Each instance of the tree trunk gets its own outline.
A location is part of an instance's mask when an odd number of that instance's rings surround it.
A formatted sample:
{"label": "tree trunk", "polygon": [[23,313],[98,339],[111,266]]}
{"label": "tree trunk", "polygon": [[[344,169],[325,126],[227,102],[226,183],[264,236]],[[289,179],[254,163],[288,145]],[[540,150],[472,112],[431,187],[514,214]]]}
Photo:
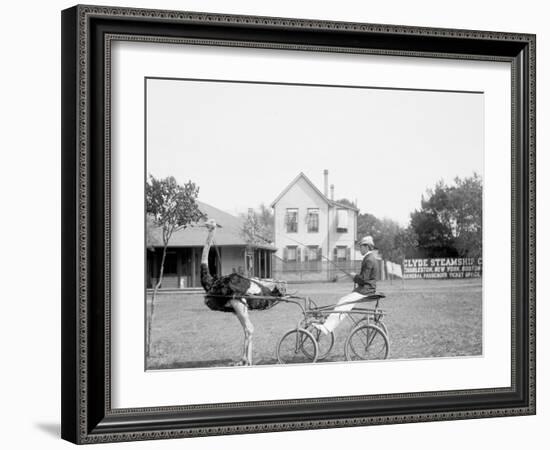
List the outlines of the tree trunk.
{"label": "tree trunk", "polygon": [[147,347],[146,350],[146,361],[148,361],[150,356],[151,348],[151,343],[152,325],[154,317],[155,305],[155,301],[158,289],[159,289],[162,283],[164,269],[164,265],[166,257],[167,252],[168,240],[166,240],[164,245],[160,268],[159,273],[159,277],[153,291],[150,308],[148,308],[149,314],[147,319],[146,336]]}

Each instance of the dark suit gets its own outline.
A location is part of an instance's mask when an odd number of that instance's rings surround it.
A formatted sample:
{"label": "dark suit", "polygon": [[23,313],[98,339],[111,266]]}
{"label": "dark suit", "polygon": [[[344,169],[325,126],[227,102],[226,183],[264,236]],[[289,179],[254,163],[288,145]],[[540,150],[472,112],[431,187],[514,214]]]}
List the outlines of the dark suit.
{"label": "dark suit", "polygon": [[378,275],[378,263],[373,252],[371,251],[364,256],[361,267],[361,272],[355,276],[353,280],[357,285],[353,291],[365,295],[373,294],[376,290],[376,282]]}

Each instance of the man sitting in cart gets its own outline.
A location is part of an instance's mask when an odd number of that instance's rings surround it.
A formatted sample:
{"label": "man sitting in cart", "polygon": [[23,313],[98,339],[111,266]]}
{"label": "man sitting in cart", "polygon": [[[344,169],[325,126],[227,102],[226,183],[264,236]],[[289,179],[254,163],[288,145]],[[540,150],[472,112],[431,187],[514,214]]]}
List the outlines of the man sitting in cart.
{"label": "man sitting in cart", "polygon": [[[353,273],[348,274],[352,277],[355,284],[353,291],[339,299],[333,311],[348,311],[352,309],[357,301],[376,292],[376,282],[378,274],[378,265],[374,253],[375,245],[371,236],[364,236],[359,243],[360,252],[363,257],[361,266],[361,270],[359,274]],[[335,312],[329,315],[324,323],[314,323],[313,326],[318,329],[324,334],[331,334],[347,315]]]}

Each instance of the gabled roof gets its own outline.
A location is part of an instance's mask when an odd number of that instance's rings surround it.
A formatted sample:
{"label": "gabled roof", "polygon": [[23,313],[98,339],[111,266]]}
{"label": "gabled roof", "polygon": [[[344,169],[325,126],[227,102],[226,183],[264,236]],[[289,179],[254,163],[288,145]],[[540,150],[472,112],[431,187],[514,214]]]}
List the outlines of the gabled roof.
{"label": "gabled roof", "polygon": [[[213,219],[222,227],[216,229],[214,243],[218,246],[247,246],[249,245],[242,235],[243,223],[242,219],[232,215],[212,206],[197,200],[198,207],[209,219]],[[207,233],[205,228],[201,226],[192,226],[175,232],[172,236],[169,243],[169,247],[202,247],[206,240]],[[159,247],[163,245],[162,240],[162,231],[160,227],[154,227],[149,231],[147,242],[148,247]],[[275,247],[266,242],[265,245],[251,245],[254,247],[276,250]]]}
{"label": "gabled roof", "polygon": [[359,212],[359,209],[356,207],[350,206],[336,201],[328,200],[332,207],[333,206],[340,208],[353,210],[354,211]]}
{"label": "gabled roof", "polygon": [[273,209],[275,206],[285,194],[289,191],[291,187],[295,184],[301,179],[307,182],[312,188],[321,198],[324,201],[330,206],[348,209],[353,210],[358,212],[360,210],[358,208],[347,205],[334,201],[330,199],[322,193],[304,173],[300,172],[287,186],[270,205]]}

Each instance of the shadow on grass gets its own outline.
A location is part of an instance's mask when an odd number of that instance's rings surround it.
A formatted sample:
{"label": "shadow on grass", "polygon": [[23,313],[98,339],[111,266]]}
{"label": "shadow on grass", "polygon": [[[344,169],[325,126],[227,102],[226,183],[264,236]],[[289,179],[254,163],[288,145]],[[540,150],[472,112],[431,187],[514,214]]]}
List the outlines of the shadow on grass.
{"label": "shadow on grass", "polygon": [[[235,367],[239,360],[237,359],[215,359],[217,360],[201,361],[194,361],[174,362],[166,364],[159,364],[152,366],[148,366],[146,370],[167,370],[176,369],[201,368]],[[276,358],[262,358],[254,361],[254,366],[263,365],[278,365],[280,364]]]}
{"label": "shadow on grass", "polygon": [[[151,371],[158,370],[190,369],[195,368],[212,368],[235,367],[240,360],[226,359],[217,359],[219,360],[201,361],[195,361],[175,362],[167,364],[160,364],[146,368]],[[283,365],[275,358],[262,358],[260,359],[255,359],[253,366]],[[345,358],[336,356],[317,361],[317,364],[335,362],[345,362]],[[306,364],[310,362],[304,360],[286,364],[286,365],[299,364]]]}
{"label": "shadow on grass", "polygon": [[202,361],[194,361],[174,362],[166,364],[158,364],[147,367],[147,370],[167,370],[172,369],[193,368],[220,367],[233,366],[236,361],[231,359],[216,359],[218,360]]}

